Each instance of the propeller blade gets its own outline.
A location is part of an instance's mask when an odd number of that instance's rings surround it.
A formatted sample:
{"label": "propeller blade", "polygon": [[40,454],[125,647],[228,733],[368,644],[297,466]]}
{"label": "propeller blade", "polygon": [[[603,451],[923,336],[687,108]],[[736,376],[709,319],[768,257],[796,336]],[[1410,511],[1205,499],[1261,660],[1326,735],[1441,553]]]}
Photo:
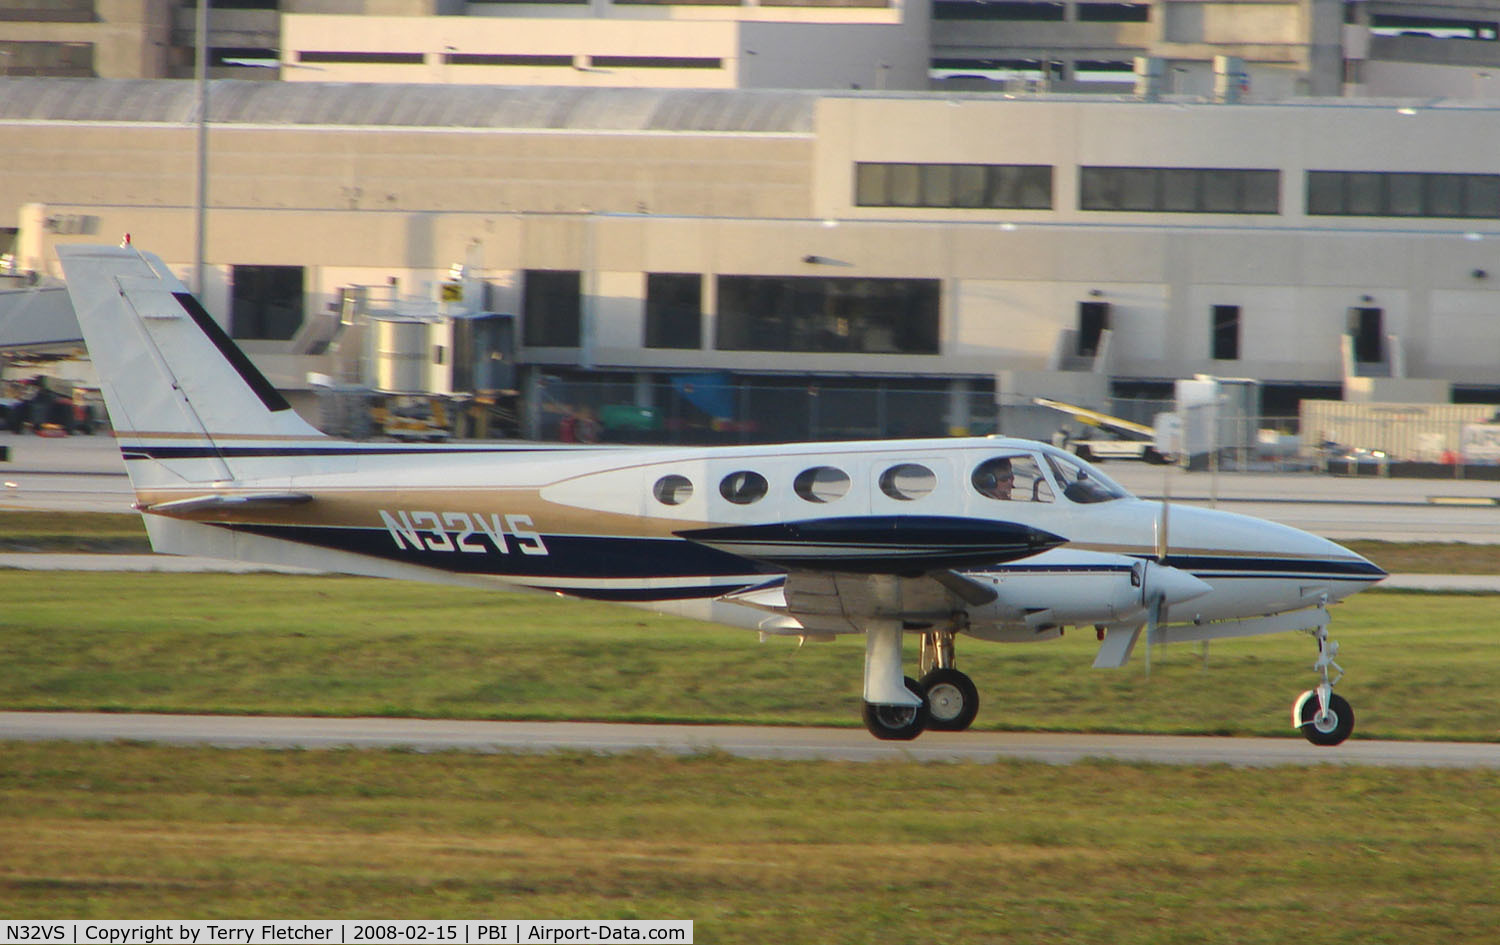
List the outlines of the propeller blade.
{"label": "propeller blade", "polygon": [[1170,481],[1169,474],[1164,471],[1163,495],[1155,531],[1155,540],[1156,562],[1165,564],[1167,558],[1168,550],[1168,534],[1170,495]]}

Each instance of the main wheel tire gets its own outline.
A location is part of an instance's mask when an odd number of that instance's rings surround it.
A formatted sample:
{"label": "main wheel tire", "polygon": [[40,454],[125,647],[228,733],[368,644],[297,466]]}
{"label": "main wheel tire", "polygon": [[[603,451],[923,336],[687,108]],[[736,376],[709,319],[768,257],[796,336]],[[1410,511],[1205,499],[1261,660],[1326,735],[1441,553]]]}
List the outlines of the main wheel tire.
{"label": "main wheel tire", "polygon": [[1317,719],[1319,701],[1315,694],[1303,702],[1300,714],[1300,728],[1304,735],[1311,743],[1321,746],[1332,746],[1340,744],[1348,738],[1354,727],[1355,717],[1349,702],[1338,694],[1331,694],[1328,717],[1320,723]]}
{"label": "main wheel tire", "polygon": [[970,727],[976,716],[979,708],[979,699],[977,688],[971,679],[961,671],[949,668],[939,668],[931,671],[921,681],[921,686],[926,695],[930,716],[927,727],[934,730],[947,731],[962,731]]}
{"label": "main wheel tire", "polygon": [[907,689],[923,699],[919,706],[904,706],[864,702],[862,716],[867,729],[879,740],[910,740],[916,738],[927,727],[930,715],[928,703],[922,688],[914,679],[907,676],[904,680]]}

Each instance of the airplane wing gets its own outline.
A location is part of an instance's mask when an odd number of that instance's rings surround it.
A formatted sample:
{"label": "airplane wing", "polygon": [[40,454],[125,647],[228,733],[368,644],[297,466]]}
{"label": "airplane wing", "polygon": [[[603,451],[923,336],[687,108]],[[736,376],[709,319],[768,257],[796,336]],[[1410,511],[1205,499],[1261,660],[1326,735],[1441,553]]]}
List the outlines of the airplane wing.
{"label": "airplane wing", "polygon": [[[909,577],[802,570],[792,570],[783,579],[725,595],[721,600],[761,610],[771,614],[760,626],[762,632],[797,636],[863,632],[865,622],[872,618],[893,618],[913,627],[950,621],[956,608],[945,582],[934,574]],[[972,585],[974,592],[987,589],[952,572],[940,572]]]}
{"label": "airplane wing", "polygon": [[1088,425],[1105,429],[1124,435],[1154,440],[1156,432],[1152,427],[1108,415],[1101,412],[1070,404],[1045,398],[1035,397],[1033,403],[1063,412]]}

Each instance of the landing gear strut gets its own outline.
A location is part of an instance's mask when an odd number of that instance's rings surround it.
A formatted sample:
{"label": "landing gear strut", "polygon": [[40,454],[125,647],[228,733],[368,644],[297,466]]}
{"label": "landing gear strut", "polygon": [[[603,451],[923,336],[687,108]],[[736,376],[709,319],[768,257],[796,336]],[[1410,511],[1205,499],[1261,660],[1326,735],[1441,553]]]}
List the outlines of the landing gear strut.
{"label": "landing gear strut", "polygon": [[927,728],[948,731],[960,731],[969,728],[979,710],[977,688],[968,676],[954,668],[954,635],[963,625],[958,619],[938,629],[923,632],[920,665],[924,675],[921,682],[901,674],[901,639],[905,629],[899,620],[873,619],[865,623],[866,643],[865,691],[862,716],[867,729],[881,740],[910,740]]}
{"label": "landing gear strut", "polygon": [[921,667],[923,674],[920,683],[926,695],[931,716],[927,727],[943,731],[964,731],[971,725],[977,715],[979,704],[977,688],[969,677],[954,667],[954,633],[952,628],[927,632],[922,636]]}
{"label": "landing gear strut", "polygon": [[[1322,676],[1317,688],[1303,693],[1293,706],[1292,717],[1293,725],[1298,728],[1311,743],[1321,746],[1334,746],[1346,740],[1354,728],[1354,714],[1347,700],[1332,692],[1332,687],[1342,678],[1343,670],[1334,660],[1339,648],[1337,643],[1329,640],[1327,625],[1309,631],[1317,640],[1319,656],[1313,667]],[[1337,672],[1330,680],[1330,670]]]}
{"label": "landing gear strut", "polygon": [[908,691],[922,701],[919,705],[911,706],[864,702],[862,716],[867,729],[877,738],[883,740],[910,740],[915,738],[931,724],[929,707],[919,683],[910,677],[905,677],[904,682]]}

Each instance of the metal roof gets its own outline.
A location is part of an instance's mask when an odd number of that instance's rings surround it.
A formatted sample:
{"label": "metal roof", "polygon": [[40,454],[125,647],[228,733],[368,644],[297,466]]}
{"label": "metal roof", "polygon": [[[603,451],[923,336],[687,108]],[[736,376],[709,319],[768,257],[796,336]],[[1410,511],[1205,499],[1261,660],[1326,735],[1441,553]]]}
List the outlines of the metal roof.
{"label": "metal roof", "polygon": [[[215,123],[667,132],[811,133],[816,92],[786,90],[735,90],[349,83],[214,80],[209,83],[209,119]],[[187,80],[35,78],[0,78],[0,121],[78,121],[186,123],[196,120],[196,83]]]}

